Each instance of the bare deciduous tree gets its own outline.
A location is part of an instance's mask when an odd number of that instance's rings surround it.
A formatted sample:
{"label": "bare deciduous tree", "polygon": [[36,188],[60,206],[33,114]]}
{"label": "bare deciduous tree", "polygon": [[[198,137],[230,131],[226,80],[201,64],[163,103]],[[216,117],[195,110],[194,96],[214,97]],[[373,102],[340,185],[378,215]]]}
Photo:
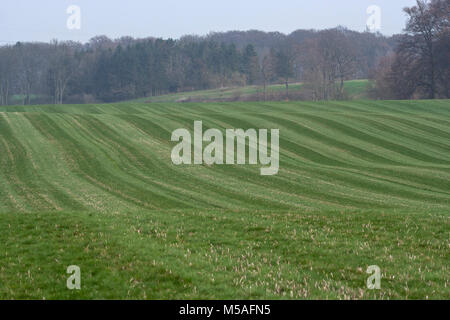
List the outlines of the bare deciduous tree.
{"label": "bare deciduous tree", "polygon": [[274,66],[273,55],[271,54],[266,54],[262,59],[260,63],[260,68],[261,76],[263,83],[263,87],[264,101],[268,100],[267,99],[267,84],[273,79],[274,75]]}
{"label": "bare deciduous tree", "polygon": [[295,53],[293,48],[289,46],[284,46],[274,53],[275,68],[277,76],[280,78],[282,78],[285,85],[286,91],[286,100],[289,100],[289,81],[291,77],[293,77],[294,73]]}
{"label": "bare deciduous tree", "polygon": [[347,38],[344,29],[337,28],[323,31],[318,38],[308,42],[305,47],[306,55],[304,65],[307,66],[305,70],[305,79],[309,86],[313,90],[314,100],[344,99],[344,81],[350,79],[355,72],[356,56],[350,42]]}
{"label": "bare deciduous tree", "polygon": [[[446,98],[450,96],[449,88],[450,78],[449,64],[450,58],[450,25],[449,21],[450,11],[450,0],[417,0],[416,6],[404,9],[408,16],[408,20],[404,35],[400,38],[399,45],[396,51],[395,59],[389,61],[390,66],[380,65],[376,73],[376,91],[379,97],[399,99],[424,98],[431,99],[439,97]],[[384,87],[389,85],[389,91]],[[386,93],[391,94],[386,97]]]}
{"label": "bare deciduous tree", "polygon": [[0,105],[7,105],[9,101],[9,97],[11,90],[12,83],[14,78],[14,70],[15,66],[14,61],[14,53],[12,48],[8,46],[0,47]]}
{"label": "bare deciduous tree", "polygon": [[74,74],[78,67],[77,59],[74,48],[74,44],[69,42],[59,43],[54,40],[54,48],[52,54],[51,64],[48,73],[49,86],[52,92],[55,104],[62,104],[65,91],[71,78]]}

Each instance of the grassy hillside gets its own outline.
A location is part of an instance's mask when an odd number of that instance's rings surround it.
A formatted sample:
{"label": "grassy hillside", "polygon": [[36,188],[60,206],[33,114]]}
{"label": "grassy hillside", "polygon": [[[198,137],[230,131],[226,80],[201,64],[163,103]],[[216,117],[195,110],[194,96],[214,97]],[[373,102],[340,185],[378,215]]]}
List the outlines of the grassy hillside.
{"label": "grassy hillside", "polygon": [[[170,94],[153,97],[140,98],[132,101],[136,103],[143,102],[182,102],[189,99],[203,102],[232,99],[233,97],[237,100],[244,99],[256,94],[260,94],[263,95],[263,90],[262,86],[247,86],[245,87],[227,88],[187,92],[183,92],[174,94]],[[353,80],[345,82],[345,91],[349,98],[350,99],[368,99],[367,90],[368,80]],[[285,91],[285,85],[271,85],[267,87],[267,94]],[[298,92],[302,87],[302,83],[297,83],[295,84],[290,84],[289,89],[291,93]]]}
{"label": "grassy hillside", "polygon": [[[450,100],[430,101],[369,101],[306,103],[174,103],[0,107],[0,298],[192,298],[341,298],[434,298],[449,299],[448,282],[450,250]],[[171,131],[180,127],[192,129],[194,120],[202,120],[205,128],[280,128],[280,173],[275,176],[259,176],[259,166],[174,166],[171,161]],[[75,292],[66,289],[66,268],[70,265],[81,266],[82,290]],[[383,273],[381,290],[371,291],[365,287],[368,265],[379,265]]]}

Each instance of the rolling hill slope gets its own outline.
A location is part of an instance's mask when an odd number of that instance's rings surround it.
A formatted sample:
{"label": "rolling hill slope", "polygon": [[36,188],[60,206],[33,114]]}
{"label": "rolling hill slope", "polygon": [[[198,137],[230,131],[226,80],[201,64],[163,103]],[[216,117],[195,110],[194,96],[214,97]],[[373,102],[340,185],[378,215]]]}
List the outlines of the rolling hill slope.
{"label": "rolling hill slope", "polygon": [[[450,174],[450,153],[449,109],[447,101],[423,102],[411,102],[247,103],[225,104],[148,105],[130,104],[71,106],[3,107],[0,113],[2,194],[1,211],[92,210],[109,212],[125,209],[209,208],[250,209],[356,209],[371,208],[440,210],[449,206]],[[204,128],[279,128],[281,132],[281,169],[278,175],[270,178],[258,176],[259,166],[174,166],[170,159],[171,149],[175,144],[170,141],[171,132],[179,127],[192,129],[194,120],[203,120]]]}
{"label": "rolling hill slope", "polygon": [[[446,100],[428,101],[300,102],[181,104],[174,103],[0,107],[0,240],[4,249],[0,255],[0,292],[0,297],[31,298],[317,298],[448,298],[448,280],[450,196],[450,102]],[[169,141],[172,131],[178,128],[192,129],[194,120],[202,120],[205,128],[280,128],[280,170],[277,176],[266,177],[258,175],[260,166],[206,165],[174,166],[169,156],[175,143]],[[65,289],[65,266],[79,263],[85,274],[86,291],[72,292]],[[365,290],[365,267],[378,263],[384,271],[384,289],[376,292]]]}

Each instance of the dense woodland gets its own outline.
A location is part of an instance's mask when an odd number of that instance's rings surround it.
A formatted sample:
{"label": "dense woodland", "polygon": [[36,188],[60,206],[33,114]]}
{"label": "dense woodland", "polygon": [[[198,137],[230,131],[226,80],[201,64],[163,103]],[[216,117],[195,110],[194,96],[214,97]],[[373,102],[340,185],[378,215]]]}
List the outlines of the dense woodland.
{"label": "dense woodland", "polygon": [[[236,86],[261,85],[266,100],[265,87],[272,83],[284,83],[287,89],[279,99],[303,99],[314,100],[345,99],[344,80],[372,78],[370,93],[375,98],[395,98],[400,99],[449,97],[450,74],[449,70],[450,52],[449,15],[450,0],[433,0],[429,1],[418,1],[417,6],[404,9],[410,17],[404,34],[390,37],[368,32],[356,32],[340,27],[321,31],[311,30],[298,30],[288,35],[258,31],[235,31],[223,33],[214,33],[204,36],[185,36],[177,40],[152,38],[136,39],[128,37],[112,40],[105,36],[97,36],[84,44],[75,42],[23,43],[0,47],[0,104],[71,103],[112,102],[176,92]],[[293,82],[304,82],[302,93],[289,92],[289,85]]]}

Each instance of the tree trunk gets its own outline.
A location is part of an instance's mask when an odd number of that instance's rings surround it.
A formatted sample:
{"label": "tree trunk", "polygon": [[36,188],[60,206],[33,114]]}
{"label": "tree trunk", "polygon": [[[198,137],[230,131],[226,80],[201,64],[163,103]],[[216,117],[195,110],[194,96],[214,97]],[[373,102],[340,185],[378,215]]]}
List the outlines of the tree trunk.
{"label": "tree trunk", "polygon": [[286,101],[289,101],[289,87],[288,80],[287,78],[285,82],[286,90]]}
{"label": "tree trunk", "polygon": [[266,79],[264,79],[264,100],[265,102],[267,98],[265,97],[267,97],[266,94]]}
{"label": "tree trunk", "polygon": [[[430,78],[431,76],[430,83],[430,97],[431,99],[435,99],[436,94],[435,75],[434,56],[432,52],[431,51],[430,58]],[[431,50],[433,50],[432,47]]]}
{"label": "tree trunk", "polygon": [[7,81],[1,86],[0,87],[0,104],[3,105],[8,105],[9,95],[9,82]]}

